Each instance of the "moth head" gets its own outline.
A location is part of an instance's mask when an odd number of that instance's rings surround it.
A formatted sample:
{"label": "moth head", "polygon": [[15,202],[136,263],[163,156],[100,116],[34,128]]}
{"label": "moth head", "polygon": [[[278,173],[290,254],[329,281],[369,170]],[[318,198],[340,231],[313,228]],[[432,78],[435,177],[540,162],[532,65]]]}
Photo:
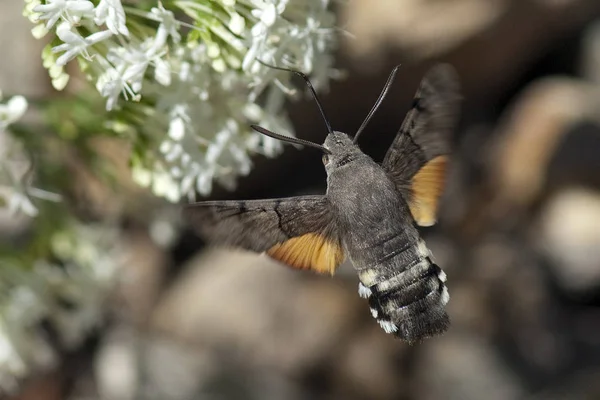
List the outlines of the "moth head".
{"label": "moth head", "polygon": [[327,170],[344,165],[353,160],[357,154],[361,154],[360,149],[356,146],[348,135],[341,132],[335,131],[328,135],[324,143],[323,147],[331,152],[330,154],[324,154],[323,159],[324,164]]}

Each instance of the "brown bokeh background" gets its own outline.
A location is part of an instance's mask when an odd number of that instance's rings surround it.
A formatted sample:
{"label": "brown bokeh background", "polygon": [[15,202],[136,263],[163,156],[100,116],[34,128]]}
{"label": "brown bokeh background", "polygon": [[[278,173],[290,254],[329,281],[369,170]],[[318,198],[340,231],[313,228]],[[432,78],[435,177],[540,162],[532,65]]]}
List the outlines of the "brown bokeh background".
{"label": "brown bokeh background", "polygon": [[[28,379],[18,399],[357,399],[599,399],[600,389],[600,2],[596,0],[351,0],[334,3],[339,19],[341,45],[335,62],[347,78],[332,83],[322,99],[335,129],[353,134],[369,110],[393,66],[403,64],[393,89],[361,139],[361,148],[380,161],[398,129],[421,77],[430,66],[439,61],[450,62],[459,72],[464,99],[460,124],[453,136],[454,154],[438,225],[421,230],[438,263],[448,274],[452,328],[444,335],[410,347],[384,333],[370,316],[367,303],[357,296],[357,279],[351,266],[345,263],[334,278],[290,270],[254,254],[204,249],[202,242],[186,229],[166,248],[155,243],[156,229],[144,217],[150,208],[167,220],[177,218],[177,207],[161,206],[133,197],[113,206],[117,199],[82,176],[82,190],[97,212],[120,216],[124,222],[124,245],[130,258],[110,305],[106,323],[83,347],[67,354],[59,366]],[[214,190],[211,199],[237,199],[287,196],[325,191],[325,176],[318,151],[289,148],[277,159],[256,158],[253,173],[241,180],[237,191]],[[39,55],[41,45],[29,35],[29,22],[20,16],[22,2],[0,3],[0,87],[6,92],[43,98],[52,95]],[[321,143],[326,133],[313,102],[305,100],[290,103],[289,108],[298,136]]]}

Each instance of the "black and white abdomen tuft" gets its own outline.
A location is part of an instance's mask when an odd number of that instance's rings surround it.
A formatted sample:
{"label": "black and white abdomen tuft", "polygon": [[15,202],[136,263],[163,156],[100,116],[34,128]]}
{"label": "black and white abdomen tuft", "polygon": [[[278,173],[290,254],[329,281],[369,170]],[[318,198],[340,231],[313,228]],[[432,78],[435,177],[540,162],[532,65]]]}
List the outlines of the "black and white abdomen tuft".
{"label": "black and white abdomen tuft", "polygon": [[[386,274],[383,278],[377,272],[378,267],[370,269],[371,276],[365,277],[365,271],[359,274],[361,281],[359,285],[359,296],[368,299],[372,315],[386,332],[410,342],[418,341],[424,338],[440,334],[447,330],[450,322],[445,307],[449,300],[448,290],[445,284],[446,274],[432,261],[430,252],[426,247],[424,241],[420,240],[415,247],[415,258],[408,263],[404,268],[398,269],[396,274]],[[381,269],[389,271],[389,266],[381,266]]]}

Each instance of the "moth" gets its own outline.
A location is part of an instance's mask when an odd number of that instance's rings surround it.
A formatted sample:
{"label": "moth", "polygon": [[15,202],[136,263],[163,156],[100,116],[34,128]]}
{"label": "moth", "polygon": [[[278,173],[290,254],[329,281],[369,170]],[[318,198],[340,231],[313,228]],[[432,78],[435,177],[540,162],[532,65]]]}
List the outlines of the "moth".
{"label": "moth", "polygon": [[275,133],[254,124],[253,129],[265,135],[288,142],[314,147],[322,151],[327,178],[327,194],[249,201],[212,201],[193,203],[184,207],[184,217],[202,237],[215,244],[232,246],[266,254],[276,260],[295,268],[331,274],[348,256],[359,277],[358,291],[360,296],[367,299],[373,316],[385,331],[410,343],[445,332],[451,324],[445,306],[449,300],[445,274],[434,261],[415,225],[428,226],[435,224],[438,203],[443,190],[450,149],[450,137],[457,118],[460,98],[457,75],[451,66],[440,64],[431,69],[421,82],[412,105],[381,165],[360,150],[357,140],[388,92],[399,67],[394,68],[376,102],[353,138],[342,132],[334,131],[307,76],[298,71],[272,67],[300,75],[308,86],[324,120],[328,133],[323,145]]}

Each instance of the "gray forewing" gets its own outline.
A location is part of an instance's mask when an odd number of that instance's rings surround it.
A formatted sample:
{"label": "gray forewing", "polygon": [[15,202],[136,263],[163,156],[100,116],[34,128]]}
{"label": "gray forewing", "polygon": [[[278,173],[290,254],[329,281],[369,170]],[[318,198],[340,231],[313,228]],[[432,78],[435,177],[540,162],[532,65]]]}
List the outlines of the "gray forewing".
{"label": "gray forewing", "polygon": [[423,79],[414,98],[412,107],[405,118],[395,139],[385,156],[382,166],[399,188],[404,189],[412,177],[429,161],[438,156],[449,154],[451,135],[457,121],[460,100],[458,78],[453,68],[448,65],[438,65],[430,70]]}
{"label": "gray forewing", "polygon": [[215,244],[239,247],[258,252],[266,251],[275,244],[283,242],[291,238],[312,232],[322,234],[328,237],[335,238],[337,234],[330,209],[330,204],[326,196],[301,196],[288,198],[260,200],[238,201],[224,201],[202,202],[188,205],[184,210],[184,217],[199,234],[210,242]]}

